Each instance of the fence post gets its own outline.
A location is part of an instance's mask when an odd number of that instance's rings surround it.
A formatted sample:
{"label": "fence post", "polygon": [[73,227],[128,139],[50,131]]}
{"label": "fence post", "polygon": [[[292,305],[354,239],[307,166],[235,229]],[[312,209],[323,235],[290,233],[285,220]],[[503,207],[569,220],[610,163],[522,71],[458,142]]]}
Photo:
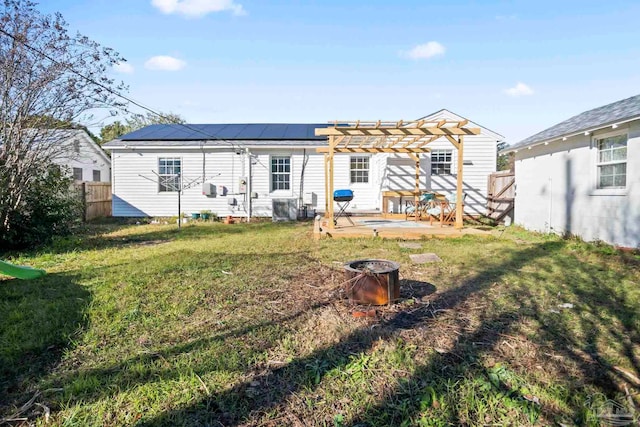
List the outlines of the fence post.
{"label": "fence post", "polygon": [[83,209],[83,222],[87,222],[87,197],[86,186],[86,182],[82,182],[81,187],[81,193]]}

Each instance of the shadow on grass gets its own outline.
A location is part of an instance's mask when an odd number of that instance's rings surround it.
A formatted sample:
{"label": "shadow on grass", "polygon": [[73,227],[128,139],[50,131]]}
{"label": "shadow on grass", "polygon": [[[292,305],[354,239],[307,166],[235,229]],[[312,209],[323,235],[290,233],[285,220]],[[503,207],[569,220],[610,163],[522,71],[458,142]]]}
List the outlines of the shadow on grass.
{"label": "shadow on grass", "polygon": [[58,239],[50,245],[39,250],[42,252],[61,253],[135,246],[153,245],[178,240],[186,240],[220,238],[230,234],[237,235],[252,233],[261,233],[265,231],[292,226],[288,224],[266,222],[258,222],[227,225],[220,223],[206,223],[186,224],[179,229],[175,226],[163,225],[150,225],[146,224],[134,225],[128,223],[120,224],[90,224],[79,234]]}
{"label": "shadow on grass", "polygon": [[[329,371],[344,368],[349,363],[351,355],[369,351],[377,340],[394,336],[401,330],[423,328],[442,312],[459,308],[468,298],[486,289],[506,272],[516,270],[537,257],[549,255],[563,248],[564,242],[548,242],[537,246],[512,253],[506,261],[487,266],[482,272],[470,278],[457,287],[435,295],[428,307],[408,312],[400,312],[383,321],[374,329],[362,328],[355,331],[336,344],[315,351],[307,357],[297,359],[279,368],[270,370],[252,377],[251,381],[244,382],[183,408],[166,412],[151,419],[141,420],[141,426],[174,425],[204,425],[218,421],[226,426],[243,424],[252,416],[270,411],[289,396],[302,389],[309,390],[315,388]],[[417,376],[408,380],[418,388],[423,376],[447,366],[449,370],[437,372],[440,377],[454,379],[456,374],[485,350],[493,346],[502,332],[508,331],[518,315],[514,313],[502,313],[500,316],[485,317],[475,330],[460,337],[454,349],[443,354],[428,364],[419,368]],[[388,403],[404,397],[403,392],[397,389],[388,400],[378,406],[365,411],[361,417],[365,422],[381,412],[387,415],[382,419],[388,425],[400,425],[400,421],[412,418],[420,409],[420,403],[410,399],[401,409]],[[465,360],[460,360],[461,345],[464,347]],[[471,345],[481,339],[484,346],[478,347]],[[458,424],[455,414],[451,412],[451,422]],[[258,392],[253,391],[256,384],[260,384]]]}
{"label": "shadow on grass", "polygon": [[91,294],[82,286],[77,283],[75,276],[63,274],[51,274],[38,279],[27,281],[15,279],[0,281],[0,413],[10,412],[12,406],[23,403],[30,397],[38,383],[60,359],[62,354],[73,345],[85,327],[85,310],[91,300]]}

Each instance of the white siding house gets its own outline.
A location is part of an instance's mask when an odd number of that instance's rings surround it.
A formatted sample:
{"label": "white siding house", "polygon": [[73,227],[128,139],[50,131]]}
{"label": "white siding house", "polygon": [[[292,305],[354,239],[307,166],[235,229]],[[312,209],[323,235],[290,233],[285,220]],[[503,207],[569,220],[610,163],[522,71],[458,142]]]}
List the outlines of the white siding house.
{"label": "white siding house", "polygon": [[55,138],[64,149],[60,151],[53,159],[56,164],[68,168],[69,173],[73,174],[75,180],[80,181],[109,182],[111,178],[111,162],[109,157],[91,138],[84,130],[66,129],[54,131],[50,138]]}
{"label": "white siding house", "polygon": [[635,248],[640,247],[640,95],[585,112],[529,138],[504,150],[503,153],[514,153],[516,189],[515,206],[515,222],[531,230],[578,236],[588,241],[600,240],[618,246]]}
{"label": "white siding house", "polygon": [[[250,195],[252,216],[272,216],[273,200],[289,200],[299,206],[304,204],[305,195],[313,194],[313,208],[323,212],[325,205],[325,184],[323,155],[316,153],[316,148],[328,145],[325,137],[314,136],[314,130],[327,124],[248,124],[242,125],[154,125],[132,133],[106,144],[105,148],[112,151],[113,216],[177,216],[177,192],[167,188],[166,183],[173,184],[171,175],[180,172],[183,189],[181,196],[181,212],[188,213],[210,210],[220,216],[248,216]],[[413,190],[415,163],[405,156],[384,154],[364,155],[337,154],[335,160],[335,189],[352,189],[355,196],[348,209],[352,212],[381,212],[381,192],[387,190]],[[465,210],[470,214],[477,215],[485,212],[488,175],[496,169],[496,146],[503,136],[482,127],[481,135],[466,136],[464,156],[464,190],[467,194]],[[430,143],[438,162],[438,174],[431,174],[431,156],[425,155],[420,162],[423,172],[423,188],[443,192],[454,192],[456,188],[456,156],[454,147],[447,140]],[[424,119],[464,119],[446,110],[442,110]],[[213,187],[216,194],[205,195]],[[403,207],[395,206],[397,212]]]}

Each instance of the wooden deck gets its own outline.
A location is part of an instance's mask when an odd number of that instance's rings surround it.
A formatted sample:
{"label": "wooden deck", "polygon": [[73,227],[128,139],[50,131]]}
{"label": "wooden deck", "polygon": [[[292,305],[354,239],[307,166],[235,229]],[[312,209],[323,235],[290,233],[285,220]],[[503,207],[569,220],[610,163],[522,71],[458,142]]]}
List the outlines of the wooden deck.
{"label": "wooden deck", "polygon": [[439,222],[430,225],[428,221],[419,221],[391,218],[379,216],[359,216],[348,218],[340,218],[334,230],[330,230],[328,226],[328,219],[323,217],[320,221],[314,221],[314,237],[319,238],[326,237],[339,238],[375,237],[409,239],[420,239],[424,237],[433,237],[444,238],[459,237],[465,235],[475,235],[490,236],[491,232],[477,228],[465,226],[462,230],[457,230],[452,226],[440,226]]}

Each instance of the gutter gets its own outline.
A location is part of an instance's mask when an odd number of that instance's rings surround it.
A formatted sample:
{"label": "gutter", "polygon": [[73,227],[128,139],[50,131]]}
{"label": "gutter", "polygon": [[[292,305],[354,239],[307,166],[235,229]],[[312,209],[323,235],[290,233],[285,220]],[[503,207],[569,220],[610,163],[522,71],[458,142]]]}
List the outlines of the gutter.
{"label": "gutter", "polygon": [[640,116],[635,116],[635,117],[621,121],[611,122],[607,124],[592,128],[588,128],[574,133],[561,135],[552,138],[513,148],[506,148],[497,153],[500,155],[504,155],[518,152],[519,150],[530,149],[533,147],[543,145],[547,145],[551,142],[558,141],[565,141],[569,138],[581,135],[589,135],[596,131],[608,128],[616,129],[621,125],[638,120],[640,120]]}

